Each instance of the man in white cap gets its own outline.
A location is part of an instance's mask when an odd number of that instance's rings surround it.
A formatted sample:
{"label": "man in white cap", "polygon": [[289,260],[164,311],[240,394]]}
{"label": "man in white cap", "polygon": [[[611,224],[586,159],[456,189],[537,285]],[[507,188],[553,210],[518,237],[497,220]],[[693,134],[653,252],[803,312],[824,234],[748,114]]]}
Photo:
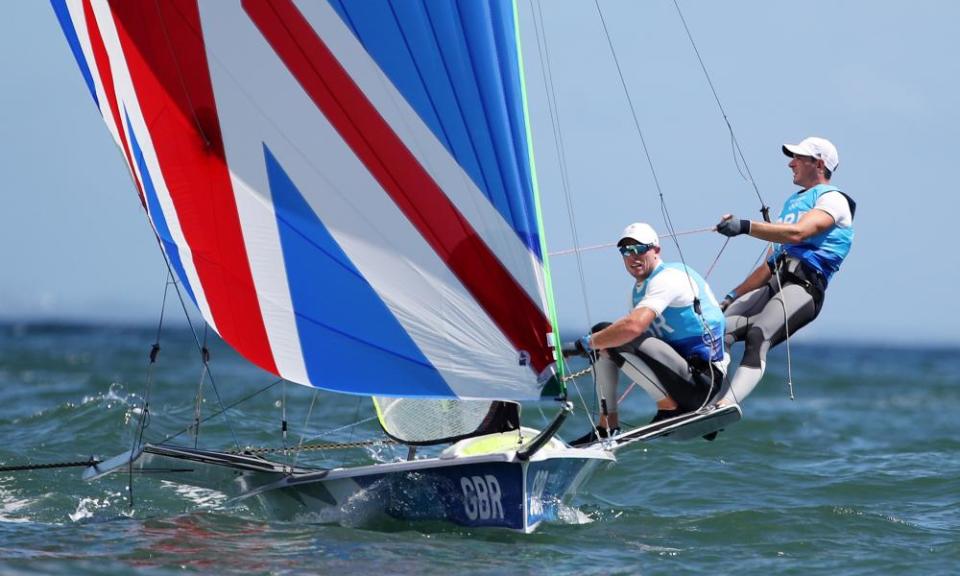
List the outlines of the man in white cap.
{"label": "man in white cap", "polygon": [[803,188],[788,198],[776,223],[741,220],[726,214],[717,226],[717,232],[729,237],[745,234],[773,243],[765,263],[752,272],[742,283],[728,293],[721,304],[727,320],[725,342],[728,348],[736,341],[745,341],[743,360],[718,404],[739,403],[754,389],[764,373],[766,355],[770,347],[775,346],[817,317],[821,309],[827,284],[849,253],[854,236],[853,221],[856,205],[852,199],[829,182],[839,163],[837,148],[825,138],[809,137],[796,144],[787,144],[782,147],[793,173],[793,183]]}
{"label": "man in white cap", "polygon": [[625,229],[618,243],[626,270],[635,280],[632,296],[632,311],[616,322],[597,325],[591,334],[582,337],[574,344],[578,352],[594,360],[601,413],[598,427],[570,444],[578,445],[616,434],[619,428],[618,409],[618,367],[646,391],[656,402],[658,410],[652,423],[700,409],[720,391],[728,360],[723,348],[724,316],[710,288],[699,274],[679,263],[663,263],[660,258],[661,247],[657,234],[647,223],[633,223]]}

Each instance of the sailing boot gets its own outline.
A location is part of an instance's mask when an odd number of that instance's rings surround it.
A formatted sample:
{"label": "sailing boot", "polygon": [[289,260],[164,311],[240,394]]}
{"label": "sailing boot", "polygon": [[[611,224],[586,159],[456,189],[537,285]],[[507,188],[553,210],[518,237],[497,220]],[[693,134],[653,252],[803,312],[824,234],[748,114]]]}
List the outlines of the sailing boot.
{"label": "sailing boot", "polygon": [[669,410],[659,409],[649,423],[649,424],[653,424],[661,421],[679,416],[684,413],[678,408],[674,408]]}
{"label": "sailing boot", "polygon": [[594,431],[591,431],[580,437],[570,442],[569,445],[573,447],[582,446],[594,443],[600,439],[605,439],[612,436],[616,436],[620,434],[620,429],[616,428],[608,432],[607,428],[599,426],[596,426]]}

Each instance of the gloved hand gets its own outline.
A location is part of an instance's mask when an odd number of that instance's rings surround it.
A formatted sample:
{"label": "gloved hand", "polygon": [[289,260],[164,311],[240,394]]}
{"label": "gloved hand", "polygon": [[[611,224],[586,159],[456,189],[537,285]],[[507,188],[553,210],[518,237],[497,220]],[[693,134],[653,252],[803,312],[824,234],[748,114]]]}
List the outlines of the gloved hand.
{"label": "gloved hand", "polygon": [[593,350],[590,344],[590,335],[586,335],[576,340],[563,344],[562,349],[564,356],[569,356],[578,355],[588,359],[592,362],[596,360],[598,354],[597,350]]}
{"label": "gloved hand", "polygon": [[575,342],[576,349],[580,355],[589,358],[594,353],[591,345],[591,337],[589,334],[581,337]]}
{"label": "gloved hand", "polygon": [[723,299],[719,304],[720,309],[725,312],[727,308],[737,297],[735,291],[730,291]]}
{"label": "gloved hand", "polygon": [[716,225],[716,231],[724,236],[731,237],[743,234],[750,234],[751,224],[749,220],[742,219],[738,219],[734,216],[730,215],[729,217],[722,220]]}

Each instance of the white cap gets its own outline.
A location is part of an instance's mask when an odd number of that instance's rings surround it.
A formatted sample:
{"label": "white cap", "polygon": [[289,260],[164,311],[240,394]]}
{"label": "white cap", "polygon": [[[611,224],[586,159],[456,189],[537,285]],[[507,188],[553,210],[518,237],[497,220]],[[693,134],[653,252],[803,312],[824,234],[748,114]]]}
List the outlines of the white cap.
{"label": "white cap", "polygon": [[823,138],[817,137],[807,137],[798,144],[784,144],[782,148],[784,154],[790,157],[794,157],[796,155],[807,156],[823,160],[825,166],[831,173],[835,171],[839,164],[839,158],[837,149],[831,142]]}
{"label": "white cap", "polygon": [[618,243],[618,245],[626,239],[631,239],[643,244],[658,246],[660,245],[658,235],[652,227],[645,223],[635,222],[625,228]]}

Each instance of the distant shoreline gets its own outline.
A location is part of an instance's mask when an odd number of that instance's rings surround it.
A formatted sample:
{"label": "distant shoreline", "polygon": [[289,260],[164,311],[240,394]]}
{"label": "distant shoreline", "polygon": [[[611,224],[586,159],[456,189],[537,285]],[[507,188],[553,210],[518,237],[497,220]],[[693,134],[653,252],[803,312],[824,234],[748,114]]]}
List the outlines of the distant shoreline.
{"label": "distant shoreline", "polygon": [[[102,330],[113,330],[119,332],[155,332],[157,328],[156,323],[137,321],[103,320],[105,321],[83,320],[57,321],[37,319],[24,320],[8,319],[0,319],[0,335],[21,335],[43,333],[63,333]],[[791,341],[792,346],[808,349],[826,348],[851,350],[868,349],[873,351],[882,350],[939,350],[960,352],[960,341],[926,341],[914,339],[907,341],[895,341],[866,338],[850,338],[812,339],[801,334]],[[189,326],[181,317],[171,313],[164,321],[164,330],[189,332]],[[199,320],[195,319],[194,326],[202,326]]]}

